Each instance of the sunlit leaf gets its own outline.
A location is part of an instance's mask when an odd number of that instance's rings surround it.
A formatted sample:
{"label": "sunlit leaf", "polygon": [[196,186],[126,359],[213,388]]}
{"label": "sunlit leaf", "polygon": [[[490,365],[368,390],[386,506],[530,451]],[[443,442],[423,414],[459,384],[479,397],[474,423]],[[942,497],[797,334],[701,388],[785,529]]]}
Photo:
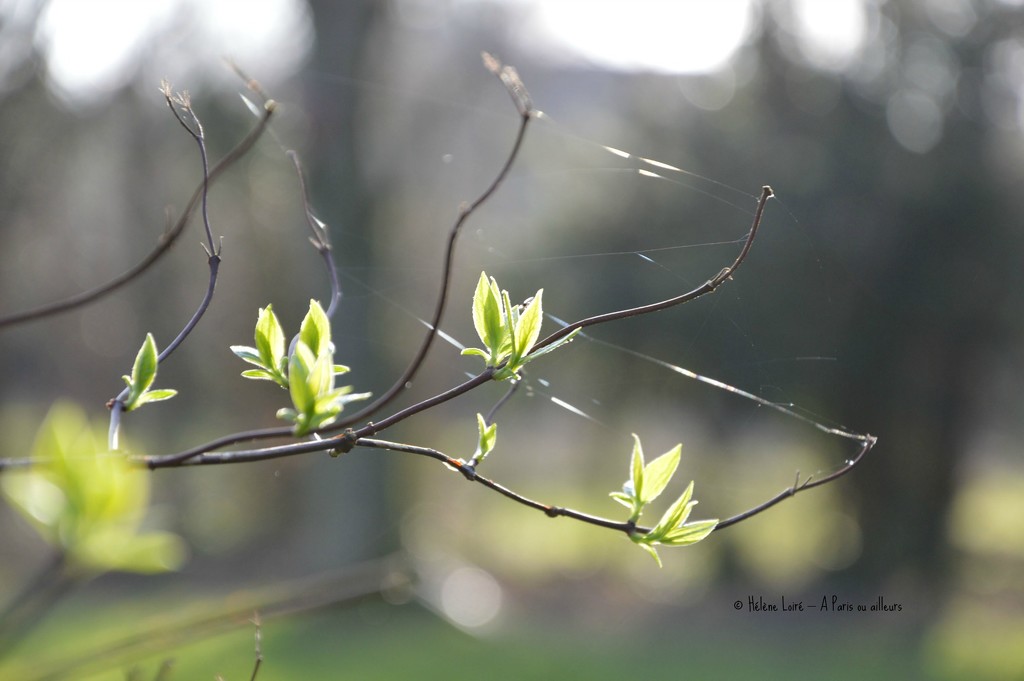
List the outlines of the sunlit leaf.
{"label": "sunlit leaf", "polygon": [[300,414],[311,413],[316,397],[315,392],[311,391],[308,378],[316,361],[316,357],[306,343],[300,340],[296,344],[289,361],[289,391],[294,405]]}
{"label": "sunlit leaf", "polygon": [[719,521],[718,519],[709,519],[685,524],[667,533],[659,542],[667,546],[686,546],[701,541],[713,532]]}
{"label": "sunlit leaf", "polygon": [[693,507],[697,502],[691,500],[694,484],[692,480],[683,493],[665,512],[654,528],[650,531],[650,536],[659,540],[677,527],[685,523]]}
{"label": "sunlit leaf", "polygon": [[272,306],[268,304],[265,308],[260,309],[254,336],[257,352],[265,368],[274,372],[278,372],[282,370],[285,358],[285,334],[276,315],[273,311]]}
{"label": "sunlit leaf", "polygon": [[233,345],[229,348],[236,356],[251,364],[264,368],[268,368],[264,362],[257,349],[249,346]]}
{"label": "sunlit leaf", "polygon": [[633,433],[634,444],[632,452],[631,461],[630,479],[636,500],[642,499],[644,495],[644,460],[641,442],[637,434]]}
{"label": "sunlit leaf", "polygon": [[516,321],[515,332],[516,337],[515,344],[517,358],[523,357],[529,353],[539,336],[542,320],[542,299],[543,289],[539,289],[530,303]]}
{"label": "sunlit leaf", "polygon": [[497,283],[492,279],[488,280],[485,272],[481,272],[473,299],[473,317],[474,325],[479,337],[487,350],[486,356],[496,360],[505,333],[500,304],[500,295],[497,290]]}
{"label": "sunlit leaf", "polygon": [[515,326],[518,319],[517,309],[510,301],[509,295],[507,291],[501,290],[501,296],[504,313],[503,319],[505,332],[505,336],[501,351],[503,356],[506,350],[514,362],[519,356],[517,340],[515,334]]}
{"label": "sunlit leaf", "polygon": [[151,333],[148,333],[136,357],[133,367],[131,376],[124,376],[123,378],[128,386],[128,394],[123,403],[126,411],[131,411],[145,403],[166,400],[175,395],[176,391],[167,389],[159,391],[149,392],[148,388],[152,385],[156,377],[159,359],[155,341]]}
{"label": "sunlit leaf", "polygon": [[318,301],[310,299],[309,309],[300,326],[299,338],[312,352],[314,356],[318,356],[325,352],[331,352],[330,346],[331,338],[330,322]]}
{"label": "sunlit leaf", "polygon": [[275,375],[263,369],[253,369],[251,370],[246,370],[241,373],[242,376],[251,379],[276,381],[277,379]]}
{"label": "sunlit leaf", "polygon": [[681,443],[645,466],[643,475],[644,481],[643,490],[639,497],[641,503],[646,504],[657,498],[669,483],[679,464],[681,452]]}
{"label": "sunlit leaf", "polygon": [[33,466],[28,470],[7,472],[0,480],[0,487],[12,506],[20,511],[45,540],[57,547],[71,565],[90,573],[100,573],[111,569],[150,572],[174,569],[184,557],[180,541],[172,535],[161,533],[140,533],[139,528],[148,507],[150,472],[130,463],[123,454],[106,451],[103,428],[91,428],[78,406],[58,402],[41,425],[32,450]]}
{"label": "sunlit leaf", "polygon": [[473,462],[480,463],[493,450],[496,443],[496,437],[497,423],[487,424],[482,414],[477,413],[478,435],[478,443],[476,452],[473,457]]}
{"label": "sunlit leaf", "polygon": [[134,407],[136,408],[148,403],[162,401],[170,399],[176,395],[178,391],[174,389],[159,389],[144,392],[135,402]]}

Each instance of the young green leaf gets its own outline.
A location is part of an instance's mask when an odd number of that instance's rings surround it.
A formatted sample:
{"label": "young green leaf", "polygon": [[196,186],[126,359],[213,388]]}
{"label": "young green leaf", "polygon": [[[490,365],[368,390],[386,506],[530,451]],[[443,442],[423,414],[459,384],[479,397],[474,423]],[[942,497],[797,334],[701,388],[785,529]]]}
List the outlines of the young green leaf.
{"label": "young green leaf", "polygon": [[644,478],[644,460],[641,442],[637,434],[633,433],[634,445],[632,452],[631,463],[631,472],[630,479],[632,490],[636,505],[635,513],[638,517],[643,505],[640,500],[643,498]]}
{"label": "young green leaf", "polygon": [[517,319],[515,329],[516,359],[524,358],[529,353],[539,336],[542,319],[542,299],[543,289],[539,289],[530,303]]}
{"label": "young green leaf", "polygon": [[[331,335],[330,322],[318,301],[310,299],[309,309],[300,326],[299,340],[305,343],[315,356],[319,356],[331,346]],[[329,351],[333,353],[333,348]]]}
{"label": "young green leaf", "polygon": [[158,355],[154,338],[151,333],[147,333],[146,337],[136,356],[130,376],[122,376],[129,388],[129,393],[124,403],[126,411],[134,409],[143,393],[152,385],[156,376],[158,361]]}
{"label": "young green leaf", "polygon": [[148,333],[135,359],[131,375],[122,377],[128,386],[128,394],[124,401],[124,411],[131,411],[148,402],[162,401],[174,396],[176,391],[167,389],[149,392],[149,388],[155,381],[159,359],[155,341],[151,333]]}
{"label": "young green leaf", "polygon": [[638,495],[640,502],[646,504],[652,501],[660,495],[671,479],[679,464],[681,452],[681,443],[645,466],[643,475],[644,481],[643,493]]}
{"label": "young green leaf", "polygon": [[237,345],[233,345],[229,348],[236,356],[249,363],[261,367],[266,367],[257,349],[249,346]]}
{"label": "young green leaf", "polygon": [[515,332],[516,325],[518,321],[518,306],[512,305],[508,292],[502,289],[501,296],[504,313],[503,317],[505,337],[500,351],[503,356],[507,351],[512,367],[509,367],[510,371],[515,372],[514,365],[518,363],[520,355]]}
{"label": "young green leaf", "polygon": [[266,308],[260,308],[254,336],[257,352],[263,367],[273,373],[279,373],[283,372],[286,360],[285,353],[285,334],[276,315],[273,311],[272,306],[268,304]]}
{"label": "young green leaf", "polygon": [[691,500],[694,484],[692,480],[683,493],[665,512],[648,536],[653,540],[661,541],[663,537],[686,521],[693,507],[697,502]]}
{"label": "young green leaf", "polygon": [[478,433],[479,433],[477,450],[472,458],[473,465],[482,462],[487,455],[492,451],[496,443],[496,435],[497,423],[486,424],[484,416],[477,412]]}
{"label": "young green leaf", "polygon": [[301,415],[312,413],[316,398],[316,394],[310,387],[309,377],[316,362],[316,358],[306,343],[300,340],[296,344],[289,360],[289,389],[293,404]]}
{"label": "young green leaf", "polygon": [[685,524],[671,531],[663,537],[660,543],[667,546],[686,546],[700,541],[707,537],[714,530],[718,523],[718,519],[710,519]]}
{"label": "young green leaf", "polygon": [[33,466],[29,469],[5,473],[0,482],[3,494],[47,542],[56,547],[76,570],[89,576],[112,570],[152,572],[174,569],[184,558],[183,544],[176,536],[164,533],[143,533],[140,529],[148,504],[150,473],[132,464],[123,456],[99,447],[106,439],[101,428],[92,428],[78,406],[59,402],[50,411],[40,428],[32,450]]}
{"label": "young green leaf", "polygon": [[163,401],[170,399],[177,394],[177,390],[173,389],[159,389],[144,392],[134,403],[133,408],[137,408],[147,403]]}
{"label": "young green leaf", "polygon": [[492,279],[488,280],[485,272],[481,272],[473,300],[473,319],[475,328],[487,352],[483,354],[493,362],[498,362],[498,353],[505,334],[500,304],[500,293],[497,288],[496,282]]}

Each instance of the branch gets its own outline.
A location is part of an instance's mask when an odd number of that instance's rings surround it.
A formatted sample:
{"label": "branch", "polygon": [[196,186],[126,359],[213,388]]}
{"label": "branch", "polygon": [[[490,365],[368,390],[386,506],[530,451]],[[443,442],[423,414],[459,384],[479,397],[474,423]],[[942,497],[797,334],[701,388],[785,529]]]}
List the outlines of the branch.
{"label": "branch", "polygon": [[809,476],[803,483],[799,483],[799,470],[793,485],[765,502],[741,513],[719,522],[715,529],[720,530],[748,519],[803,491],[832,482],[850,472],[860,461],[877,443],[877,437],[865,434],[861,448],[853,458],[846,461],[842,467],[823,477],[816,480]]}
{"label": "branch", "polygon": [[[190,99],[187,92],[173,94],[169,83],[165,80],[162,84],[162,91],[169,109],[181,125],[196,142],[199,150],[202,170],[202,189],[201,212],[207,242],[204,248],[207,254],[207,261],[209,272],[207,289],[201,302],[192,316],[175,338],[161,351],[157,358],[158,364],[163,362],[173,351],[179,347],[198,324],[208,308],[215,291],[221,259],[221,249],[215,244],[208,212],[208,201],[210,174],[204,129],[200,120],[192,108]],[[124,400],[129,396],[129,389],[125,388],[114,398],[108,402],[111,409],[108,439],[111,449],[117,449],[121,418],[124,412]],[[178,108],[188,114],[194,128],[182,117]]]}
{"label": "branch", "polygon": [[268,429],[264,431],[252,431],[231,436],[173,455],[138,457],[138,461],[152,470],[187,465],[213,465],[243,463],[281,458],[319,451],[349,452],[361,438],[371,436],[416,414],[439,405],[463,394],[491,380],[495,369],[489,368],[480,374],[444,392],[410,406],[376,423],[370,423],[357,430],[347,429],[342,435],[327,439],[321,439],[314,433],[314,440],[256,449],[225,452],[212,451],[218,447],[242,441],[290,435],[291,428]]}
{"label": "branch", "polygon": [[[407,386],[422,365],[437,334],[448,301],[455,246],[463,225],[497,190],[506,178],[521,149],[527,128],[534,115],[532,103],[520,78],[512,67],[502,65],[488,53],[483,54],[485,66],[501,80],[512,98],[520,115],[520,124],[511,149],[498,173],[487,188],[470,204],[461,204],[456,221],[450,229],[445,250],[441,286],[427,334],[406,369],[385,393],[361,410],[316,432],[327,433],[345,429],[370,417],[392,402]],[[291,455],[281,448],[272,448],[277,454],[268,454],[262,450],[239,451],[224,455],[205,457],[204,455],[222,447],[243,442],[291,435],[291,428],[271,428],[232,434],[172,455],[144,457],[143,461],[150,468],[172,467],[186,463],[228,463],[248,461],[251,455],[257,460]],[[332,299],[327,314],[332,316],[340,292],[335,266],[330,256],[330,244],[320,222],[310,210],[303,174],[296,153],[289,151],[288,155],[296,166],[308,222],[314,235],[311,241],[327,262],[332,282]],[[373,430],[362,429],[364,435],[370,435],[411,415],[447,400],[469,389],[458,386],[450,391],[402,411],[378,423]],[[486,379],[474,378],[473,387],[487,381],[492,374],[488,373]],[[241,77],[249,82],[254,82],[232,64]],[[197,457],[204,457],[197,461],[191,461]],[[0,461],[0,471],[5,466]]]}
{"label": "branch", "polygon": [[434,340],[446,307],[449,293],[455,246],[462,227],[471,215],[494,194],[506,178],[520,151],[527,128],[534,115],[534,110],[528,94],[515,69],[509,66],[502,67],[496,59],[485,52],[483,58],[485,66],[501,80],[512,98],[520,115],[520,124],[511,149],[503,165],[489,186],[470,204],[460,204],[458,216],[449,233],[444,258],[441,286],[427,334],[406,370],[383,395],[363,409],[349,417],[330,426],[326,431],[335,431],[367,419],[391,402],[404,390],[414,377],[425,359]]}
{"label": "branch", "polygon": [[308,239],[324,260],[327,269],[331,287],[331,298],[328,308],[325,313],[329,319],[333,317],[341,298],[341,292],[336,265],[332,256],[332,248],[326,226],[313,212],[310,203],[304,174],[298,154],[293,150],[287,150],[287,155],[293,162],[298,178],[305,217],[308,225],[313,235]]}
{"label": "branch", "polygon": [[263,114],[251,132],[244,138],[210,170],[202,184],[196,188],[181,215],[171,228],[162,234],[156,247],[138,264],[105,284],[62,300],[0,318],[0,330],[9,327],[53,316],[90,304],[128,284],[148,270],[165,255],[184,230],[192,214],[210,184],[248,152],[265,131],[276,106],[272,99],[265,103]]}
{"label": "branch", "polygon": [[759,199],[750,230],[739,253],[731,265],[724,268],[715,276],[700,286],[684,294],[655,303],[598,315],[583,319],[567,325],[537,343],[533,348],[535,352],[565,337],[577,329],[659,311],[689,302],[714,291],[723,283],[730,278],[746,259],[758,231],[767,201],[774,195],[771,187],[764,185]]}

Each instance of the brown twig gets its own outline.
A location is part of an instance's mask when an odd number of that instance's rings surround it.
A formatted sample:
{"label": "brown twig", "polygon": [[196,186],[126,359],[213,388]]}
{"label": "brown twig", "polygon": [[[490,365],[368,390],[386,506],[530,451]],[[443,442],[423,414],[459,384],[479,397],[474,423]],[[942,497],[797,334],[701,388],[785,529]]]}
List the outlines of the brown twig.
{"label": "brown twig", "polygon": [[161,235],[157,245],[142,261],[105,284],[58,301],[27,310],[0,317],[0,330],[9,327],[42,319],[73,310],[96,301],[130,283],[147,271],[166,254],[184,230],[190,218],[209,186],[213,182],[251,149],[266,130],[277,104],[269,99],[264,106],[264,111],[257,124],[245,137],[214,166],[193,193],[177,221]]}

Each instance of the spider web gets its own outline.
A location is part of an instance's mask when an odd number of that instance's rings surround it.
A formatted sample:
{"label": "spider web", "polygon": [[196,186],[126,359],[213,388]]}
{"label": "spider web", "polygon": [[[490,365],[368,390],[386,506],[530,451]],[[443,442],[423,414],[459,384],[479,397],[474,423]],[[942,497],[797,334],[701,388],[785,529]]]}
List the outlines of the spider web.
{"label": "spider web", "polygon": [[[786,291],[772,288],[771,253],[780,248],[795,250],[813,281],[790,281],[793,288],[810,286],[822,291],[820,314],[830,313],[829,284],[810,233],[786,206],[784,187],[772,202],[749,261],[718,292],[680,308],[642,318],[586,330],[573,344],[529,366],[513,396],[497,413],[500,448],[514,453],[487,463],[512,483],[528,480],[535,463],[557,478],[578,476],[580,467],[592,467],[597,477],[624,474],[632,431],[642,436],[650,457],[682,441],[687,451],[685,467],[710,492],[728,492],[721,516],[763,500],[764,490],[792,485],[795,470],[818,478],[845,465],[861,436],[818,412],[814,392],[800,389],[803,377],[836,376],[843,359],[834,354],[835,339],[803,335],[795,340],[782,328],[766,327],[754,312],[760,304],[784,305]],[[480,370],[477,359],[458,356],[462,349],[479,345],[469,319],[470,295],[482,269],[519,301],[545,288],[545,335],[572,319],[670,297],[703,283],[734,259],[749,229],[758,194],[690,169],[682,162],[633,153],[621,142],[605,144],[541,112],[528,132],[522,155],[498,193],[467,222],[458,247],[449,305],[429,359],[409,391],[409,401],[429,396]],[[416,115],[376,121],[362,154],[371,177],[403,196],[378,238],[391,245],[375,266],[340,266],[346,300],[360,299],[388,320],[379,334],[355,334],[369,347],[391,346],[400,358],[408,357],[426,327],[439,281],[441,248],[459,201],[470,201],[500,165],[516,123],[506,112],[373,85],[371,94],[381,99],[372,112],[419,109]],[[469,457],[475,439],[475,411],[486,415],[502,397],[505,386],[492,386],[445,408],[433,419],[451,426],[403,429],[402,437]],[[630,224],[651,205],[657,206],[658,226]],[[341,228],[335,248],[343,253],[346,238],[365,238]],[[437,121],[454,117],[458,122],[446,128]]]}

